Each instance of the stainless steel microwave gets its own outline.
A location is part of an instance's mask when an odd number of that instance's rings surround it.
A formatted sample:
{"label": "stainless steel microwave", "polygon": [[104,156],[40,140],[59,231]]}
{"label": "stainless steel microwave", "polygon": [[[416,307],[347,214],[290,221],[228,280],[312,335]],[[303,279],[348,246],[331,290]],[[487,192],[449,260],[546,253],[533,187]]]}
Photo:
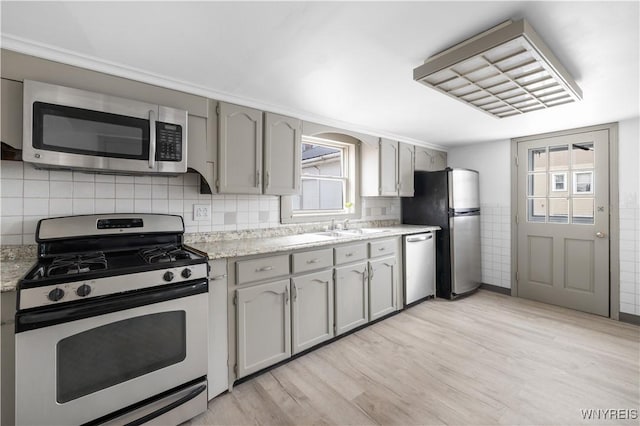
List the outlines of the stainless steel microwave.
{"label": "stainless steel microwave", "polygon": [[23,161],[32,163],[39,168],[56,168],[90,170],[106,173],[145,174],[172,174],[185,173],[187,168],[187,111],[72,88],[25,80],[23,102]]}

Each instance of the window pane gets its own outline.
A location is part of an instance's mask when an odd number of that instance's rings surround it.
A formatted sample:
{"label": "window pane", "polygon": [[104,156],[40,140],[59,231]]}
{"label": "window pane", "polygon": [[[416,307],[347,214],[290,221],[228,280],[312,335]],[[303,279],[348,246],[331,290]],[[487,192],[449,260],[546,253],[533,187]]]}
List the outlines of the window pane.
{"label": "window pane", "polygon": [[545,173],[538,173],[529,175],[528,190],[528,195],[531,196],[543,197],[546,196],[546,188],[547,184],[546,182],[547,178]]}
{"label": "window pane", "polygon": [[586,171],[584,172],[574,172],[574,194],[593,194],[593,171]]}
{"label": "window pane", "polygon": [[339,148],[324,145],[307,143],[302,143],[302,169],[301,171],[303,175],[322,176],[343,176],[342,158],[343,150]]}
{"label": "window pane", "polygon": [[57,345],[56,367],[57,403],[64,403],[183,361],[186,356],[186,318],[185,311],[170,311],[122,320],[72,335],[59,341]]}
{"label": "window pane", "polygon": [[544,223],[546,215],[546,200],[543,198],[538,198],[534,199],[528,199],[528,222],[540,222]]}
{"label": "window pane", "polygon": [[568,223],[568,215],[569,201],[565,198],[549,198],[549,223]]}
{"label": "window pane", "polygon": [[573,169],[586,168],[594,168],[594,145],[591,141],[587,143],[575,144],[572,145],[573,165]]}
{"label": "window pane", "polygon": [[549,147],[549,170],[565,170],[569,168],[569,153],[567,144],[562,146],[555,146]]}
{"label": "window pane", "polygon": [[342,210],[344,207],[344,185],[343,181],[337,180],[330,180],[307,178],[303,178],[301,185],[301,194],[292,197],[292,207],[294,211],[315,210]]}
{"label": "window pane", "polygon": [[533,149],[529,149],[528,159],[529,171],[546,171],[547,156],[546,152],[546,148],[537,148]]}
{"label": "window pane", "polygon": [[594,224],[594,198],[574,198],[573,200],[572,223],[581,224]]}

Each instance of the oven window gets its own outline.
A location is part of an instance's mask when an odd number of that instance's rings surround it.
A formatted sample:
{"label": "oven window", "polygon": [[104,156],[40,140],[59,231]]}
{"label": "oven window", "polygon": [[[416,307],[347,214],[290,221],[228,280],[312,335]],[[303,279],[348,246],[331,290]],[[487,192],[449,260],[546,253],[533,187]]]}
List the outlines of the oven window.
{"label": "oven window", "polygon": [[186,318],[185,311],[170,311],[131,318],[88,330],[61,340],[57,345],[57,403],[64,403],[183,361],[186,356]]}
{"label": "oven window", "polygon": [[130,117],[108,113],[39,102],[35,102],[33,106],[33,144],[35,148],[53,151],[105,157],[147,160],[149,151],[149,121],[144,119]]}

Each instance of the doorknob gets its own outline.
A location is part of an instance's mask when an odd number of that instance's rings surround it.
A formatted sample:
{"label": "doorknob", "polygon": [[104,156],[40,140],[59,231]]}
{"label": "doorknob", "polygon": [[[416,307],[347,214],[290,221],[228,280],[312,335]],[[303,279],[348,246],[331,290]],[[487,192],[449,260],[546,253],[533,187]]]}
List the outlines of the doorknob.
{"label": "doorknob", "polygon": [[599,231],[600,232],[596,232],[596,237],[600,238],[604,238],[605,236],[605,234],[604,233]]}

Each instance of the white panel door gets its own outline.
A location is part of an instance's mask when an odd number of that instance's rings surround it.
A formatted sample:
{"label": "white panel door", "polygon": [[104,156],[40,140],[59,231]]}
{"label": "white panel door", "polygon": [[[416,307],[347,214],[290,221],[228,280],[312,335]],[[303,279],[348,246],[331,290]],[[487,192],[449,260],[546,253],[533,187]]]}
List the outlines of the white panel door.
{"label": "white panel door", "polygon": [[518,143],[518,247],[518,296],[605,316],[609,315],[609,138],[607,129],[525,141]]}

